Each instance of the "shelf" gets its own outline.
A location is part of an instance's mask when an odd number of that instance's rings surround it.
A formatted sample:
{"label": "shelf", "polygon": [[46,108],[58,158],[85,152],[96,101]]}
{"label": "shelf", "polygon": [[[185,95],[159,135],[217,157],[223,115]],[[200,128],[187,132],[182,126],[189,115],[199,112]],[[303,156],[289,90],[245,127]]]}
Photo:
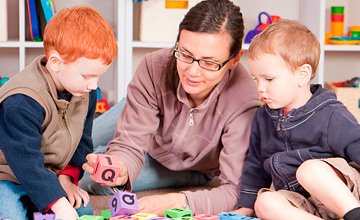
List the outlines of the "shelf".
{"label": "shelf", "polygon": [[[174,46],[174,44],[169,42],[149,42],[137,41],[133,41],[132,43],[132,47],[135,48],[170,48]],[[249,44],[245,44],[245,42],[242,46],[243,51],[244,50],[248,50],[249,46]]]}
{"label": "shelf", "polygon": [[342,52],[351,51],[359,51],[360,53],[360,45],[326,45],[325,44],[324,49],[326,52],[329,51],[340,51],[338,52],[344,51]]}
{"label": "shelf", "polygon": [[25,47],[28,48],[43,48],[43,42],[38,42],[26,41],[25,43]]}
{"label": "shelf", "polygon": [[133,48],[169,48],[174,46],[174,43],[166,42],[149,42],[137,41],[133,41],[132,44]]}
{"label": "shelf", "polygon": [[0,48],[19,48],[20,46],[20,42],[18,41],[0,41]]}

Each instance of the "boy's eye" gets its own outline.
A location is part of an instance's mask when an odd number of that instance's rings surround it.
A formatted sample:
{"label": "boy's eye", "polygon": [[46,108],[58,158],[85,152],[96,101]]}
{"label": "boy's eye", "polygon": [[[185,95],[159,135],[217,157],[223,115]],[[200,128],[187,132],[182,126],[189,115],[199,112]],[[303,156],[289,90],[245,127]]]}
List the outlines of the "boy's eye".
{"label": "boy's eye", "polygon": [[266,81],[272,81],[274,79],[272,78],[266,78]]}

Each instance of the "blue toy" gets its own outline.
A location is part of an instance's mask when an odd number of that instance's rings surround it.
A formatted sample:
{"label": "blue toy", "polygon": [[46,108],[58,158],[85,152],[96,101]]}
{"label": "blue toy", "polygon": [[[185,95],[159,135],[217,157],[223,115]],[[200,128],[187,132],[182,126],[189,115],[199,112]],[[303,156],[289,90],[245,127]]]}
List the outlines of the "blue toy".
{"label": "blue toy", "polygon": [[4,85],[9,79],[8,77],[0,77],[0,87]]}
{"label": "blue toy", "polygon": [[219,217],[220,215],[220,220],[260,220],[260,219],[253,217],[251,217],[240,214],[233,213],[229,212],[225,212],[225,213],[218,214]]}

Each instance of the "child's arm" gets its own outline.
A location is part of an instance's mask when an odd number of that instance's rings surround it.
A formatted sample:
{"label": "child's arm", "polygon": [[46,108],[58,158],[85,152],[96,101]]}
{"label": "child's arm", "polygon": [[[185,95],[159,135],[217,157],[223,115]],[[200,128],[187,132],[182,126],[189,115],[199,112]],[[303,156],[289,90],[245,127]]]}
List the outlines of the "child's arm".
{"label": "child's arm", "polygon": [[42,124],[45,114],[45,112],[41,105],[31,98],[21,94],[16,94],[3,101],[0,107],[0,126],[1,148],[8,164],[20,183],[25,189],[32,201],[39,210],[43,210],[50,204],[62,197],[66,196],[65,192],[62,188],[55,174],[46,169],[44,162],[44,155],[41,150]]}
{"label": "child's arm", "polygon": [[258,117],[261,117],[261,114],[265,112],[260,108],[256,113],[252,124],[251,131],[250,139],[249,150],[245,163],[242,176],[240,182],[241,186],[240,196],[238,203],[238,207],[243,208],[248,208],[253,209],[255,201],[257,197],[257,193],[261,188],[270,187],[271,181],[271,176],[264,170],[263,165],[264,161],[262,157],[262,152],[261,133],[260,126],[257,121]]}

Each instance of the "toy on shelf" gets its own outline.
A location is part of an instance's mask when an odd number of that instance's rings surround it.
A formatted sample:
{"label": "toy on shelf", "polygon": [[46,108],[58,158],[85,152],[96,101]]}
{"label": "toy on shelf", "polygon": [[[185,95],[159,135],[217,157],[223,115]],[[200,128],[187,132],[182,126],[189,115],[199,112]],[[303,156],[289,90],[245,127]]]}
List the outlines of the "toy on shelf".
{"label": "toy on shelf", "polygon": [[8,77],[0,77],[0,87],[4,85],[9,79]]}
{"label": "toy on shelf", "polygon": [[347,45],[351,45],[360,44],[360,26],[350,26],[347,35],[344,34],[344,6],[331,6],[330,32],[326,33],[325,34],[325,42],[326,44]]}
{"label": "toy on shelf", "polygon": [[99,87],[98,87],[96,91],[97,93],[97,102],[96,106],[95,117],[97,117],[105,112],[110,108],[108,103],[106,99],[101,97],[101,91]]}
{"label": "toy on shelf", "polygon": [[337,37],[343,36],[344,30],[344,6],[331,6],[331,21],[330,28],[332,36]]}
{"label": "toy on shelf", "polygon": [[[244,42],[248,44],[250,44],[253,38],[262,31],[269,25],[272,23],[277,21],[281,19],[279,16],[275,15],[269,15],[268,13],[264,12],[260,12],[258,16],[258,24],[255,28],[251,30],[246,34]],[[262,16],[266,16],[267,18],[266,22],[264,23],[262,23]]]}
{"label": "toy on shelf", "polygon": [[353,77],[352,79],[344,81],[336,82],[331,83],[336,87],[350,87],[359,88],[359,77]]}

